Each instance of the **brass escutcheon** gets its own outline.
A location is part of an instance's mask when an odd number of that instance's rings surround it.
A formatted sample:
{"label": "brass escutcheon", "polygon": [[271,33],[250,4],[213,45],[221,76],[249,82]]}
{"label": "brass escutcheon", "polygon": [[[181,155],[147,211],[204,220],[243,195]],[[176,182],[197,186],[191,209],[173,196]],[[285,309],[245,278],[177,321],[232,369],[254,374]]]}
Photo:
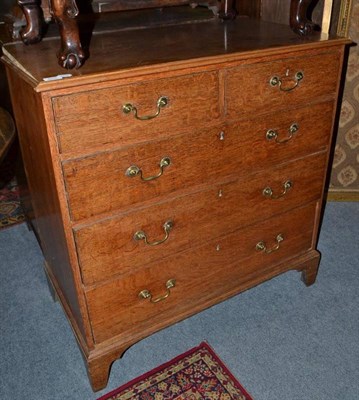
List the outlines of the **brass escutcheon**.
{"label": "brass escutcheon", "polygon": [[294,81],[295,81],[294,85],[289,87],[283,87],[283,81],[280,77],[276,76],[273,76],[270,80],[269,82],[272,87],[274,87],[278,86],[281,91],[289,92],[290,91],[294,90],[298,85],[300,81],[304,78],[304,74],[302,71],[298,71],[295,75],[294,77]]}
{"label": "brass escutcheon", "polygon": [[151,115],[139,116],[137,107],[130,103],[123,105],[122,109],[123,113],[128,114],[132,113],[133,112],[135,118],[142,121],[150,120],[157,117],[160,113],[161,109],[167,106],[169,102],[169,98],[165,96],[161,96],[157,101],[157,110],[155,114]]}
{"label": "brass escutcheon", "polygon": [[137,177],[135,176],[140,175],[141,180],[146,181],[150,181],[158,178],[162,176],[164,172],[164,169],[170,165],[172,160],[168,157],[163,157],[160,161],[159,165],[160,169],[159,173],[153,176],[145,177],[143,176],[143,172],[141,168],[135,165],[131,166],[126,170],[125,175],[132,178],[133,177]]}
{"label": "brass escutcheon", "polygon": [[145,244],[151,246],[156,246],[165,242],[166,242],[169,237],[169,233],[173,227],[174,225],[173,221],[169,220],[163,224],[163,228],[165,232],[165,237],[162,239],[157,241],[151,242],[149,242],[146,233],[143,231],[137,231],[134,235],[134,240],[138,241],[143,240],[144,240]]}
{"label": "brass escutcheon", "polygon": [[155,304],[168,298],[171,292],[171,289],[175,287],[176,283],[176,279],[171,279],[166,282],[166,290],[167,290],[165,294],[156,298],[154,300],[150,291],[146,289],[142,290],[137,296],[141,299],[149,299],[151,303]]}
{"label": "brass escutcheon", "polygon": [[280,248],[280,244],[284,239],[283,235],[282,234],[278,234],[276,238],[276,240],[277,244],[271,249],[268,249],[266,243],[263,241],[258,242],[256,245],[256,250],[260,252],[265,252],[263,253],[269,254],[276,251]]}

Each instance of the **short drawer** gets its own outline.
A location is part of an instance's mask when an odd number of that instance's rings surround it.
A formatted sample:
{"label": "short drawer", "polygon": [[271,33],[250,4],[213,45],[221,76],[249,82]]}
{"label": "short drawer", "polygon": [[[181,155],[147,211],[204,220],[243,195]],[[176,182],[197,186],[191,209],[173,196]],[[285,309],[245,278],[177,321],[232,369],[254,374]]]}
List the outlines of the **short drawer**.
{"label": "short drawer", "polygon": [[338,50],[313,56],[301,56],[263,63],[253,64],[234,68],[227,71],[225,88],[227,116],[232,119],[247,118],[250,111],[258,114],[277,111],[283,112],[283,110],[313,101],[324,96],[335,98],[340,67],[340,54]]}
{"label": "short drawer", "polygon": [[133,146],[122,150],[104,152],[82,158],[67,161],[63,163],[63,168],[72,219],[76,221],[160,198],[165,195],[207,182],[215,182],[231,176],[236,177],[243,176],[260,169],[270,168],[281,163],[325,149],[328,144],[332,125],[333,103],[329,102],[306,108],[295,109],[290,113],[280,113],[234,123],[226,127],[219,126],[208,129],[204,129],[167,139],[158,140],[142,145]]}
{"label": "short drawer", "polygon": [[[84,153],[91,149],[106,147],[116,144],[123,146],[175,135],[180,130],[206,125],[219,118],[219,93],[218,73],[205,73],[143,82],[134,84],[82,92],[53,98],[53,109],[60,150],[61,153],[76,152]],[[162,97],[166,97],[166,102],[159,104]],[[128,113],[124,112],[125,105]]]}
{"label": "short drawer", "polygon": [[[162,258],[220,236],[244,226],[260,221],[298,206],[316,200],[321,196],[326,162],[326,152],[309,157],[237,180],[211,186],[209,189],[161,202],[86,226],[81,226],[74,231],[78,254],[84,283],[89,284],[109,278],[114,275],[127,273]],[[137,236],[141,231],[147,236],[147,245],[144,236]],[[164,241],[154,246],[152,242]]]}
{"label": "short drawer", "polygon": [[278,217],[272,218],[266,222],[223,236],[200,247],[195,247],[178,254],[171,255],[154,263],[147,263],[141,270],[134,273],[87,291],[87,302],[95,340],[98,343],[119,335],[135,335],[139,332],[151,333],[168,324],[190,315],[203,308],[238,292],[249,286],[267,278],[275,265],[287,260],[286,269],[290,269],[290,259],[311,249],[316,207],[315,203],[302,208],[296,209]]}

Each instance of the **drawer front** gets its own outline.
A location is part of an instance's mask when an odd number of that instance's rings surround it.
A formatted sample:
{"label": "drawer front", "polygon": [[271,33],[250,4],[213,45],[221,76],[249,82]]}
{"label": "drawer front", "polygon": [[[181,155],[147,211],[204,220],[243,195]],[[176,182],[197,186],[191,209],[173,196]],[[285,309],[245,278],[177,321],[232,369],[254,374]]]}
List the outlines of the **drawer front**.
{"label": "drawer front", "polygon": [[[206,190],[157,204],[93,224],[75,231],[75,236],[84,284],[89,284],[109,278],[116,274],[124,274],[179,251],[199,244],[258,221],[263,221],[271,216],[317,199],[321,196],[326,160],[326,154],[319,154],[260,173],[239,180],[216,185]],[[149,243],[168,239],[157,245],[146,244],[144,238],[134,239],[135,232],[145,232]],[[284,187],[289,180],[292,184],[292,188]],[[164,224],[169,221],[173,223],[172,228]]]}
{"label": "drawer front", "polygon": [[[203,307],[238,291],[250,282],[257,283],[265,278],[267,273],[277,264],[309,250],[312,245],[312,229],[315,217],[316,203],[315,203],[268,220],[266,224],[259,224],[222,237],[201,247],[194,248],[147,265],[141,271],[90,290],[87,293],[88,308],[96,342],[101,342],[118,335],[132,335],[142,331],[148,334],[168,324],[192,314]],[[154,302],[166,296],[168,297],[154,304],[148,299],[140,298],[139,293],[146,290],[150,293]],[[167,291],[166,283],[171,280],[175,280],[175,286]],[[264,243],[267,247],[267,253],[257,248]],[[277,238],[279,234],[284,239],[278,244]],[[286,267],[290,268],[290,261]]]}
{"label": "drawer front", "polygon": [[[300,56],[271,62],[249,65],[235,68],[227,71],[226,84],[225,83],[227,117],[237,119],[246,118],[249,111],[258,114],[271,112],[297,106],[322,97],[330,95],[334,99],[337,86],[340,63],[340,52],[333,52],[307,57]],[[299,80],[297,76],[298,72],[304,77]],[[276,82],[282,82],[275,85],[273,78],[277,78]]]}
{"label": "drawer front", "polygon": [[[205,125],[219,118],[218,79],[218,73],[212,72],[150,81],[124,86],[96,90],[57,97],[53,98],[53,108],[60,149],[62,153],[73,152],[82,152],[100,147],[111,147],[114,143],[122,146],[175,135],[179,129],[186,129]],[[129,104],[137,108],[137,116],[141,118],[154,116],[160,110],[159,116],[145,120],[136,119],[134,109],[127,114],[123,112],[123,106]],[[162,107],[158,107],[158,100],[164,96],[168,99],[168,104]]]}
{"label": "drawer front", "polygon": [[[231,176],[237,177],[249,174],[253,171],[270,167],[324,149],[329,141],[332,123],[333,103],[329,102],[308,108],[297,109],[290,113],[277,114],[240,122],[221,129],[220,126],[209,129],[202,129],[195,133],[180,135],[173,138],[154,141],[149,143],[111,152],[105,152],[88,157],[64,162],[63,169],[72,217],[75,221],[152,200],[186,188],[207,182],[215,182]],[[161,160],[170,159],[170,165],[160,168]],[[161,177],[148,181],[142,180],[157,176],[162,173]],[[275,132],[277,136],[269,136],[269,132]],[[99,183],[107,190],[99,190]],[[131,177],[131,169],[137,173]],[[295,131],[291,130],[293,126],[297,127]]]}
{"label": "drawer front", "polygon": [[[81,159],[64,162],[63,168],[71,213],[73,220],[78,220],[108,212],[152,200],[193,185],[204,183],[216,175],[222,176],[226,169],[224,163],[219,163],[218,159],[223,151],[223,144],[220,138],[221,127],[198,130],[198,133],[181,135],[170,139],[159,140],[117,151],[98,154]],[[106,190],[99,193],[99,181]],[[160,163],[169,158],[168,167]],[[160,174],[163,174],[154,180],[145,180]],[[137,171],[134,176],[131,176],[131,169]]]}

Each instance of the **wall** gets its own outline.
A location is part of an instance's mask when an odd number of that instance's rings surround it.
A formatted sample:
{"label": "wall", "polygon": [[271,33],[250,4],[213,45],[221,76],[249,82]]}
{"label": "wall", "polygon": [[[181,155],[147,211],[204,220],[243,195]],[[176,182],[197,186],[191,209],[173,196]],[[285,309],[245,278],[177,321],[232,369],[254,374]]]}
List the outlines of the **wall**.
{"label": "wall", "polygon": [[16,1],[14,0],[1,0],[0,3],[0,14],[3,14],[8,12],[11,8],[12,7],[16,4]]}
{"label": "wall", "polygon": [[336,144],[330,183],[330,190],[334,193],[347,193],[352,197],[359,199],[359,101],[359,5],[359,0],[353,0],[351,16],[349,26],[349,37],[358,45],[350,47],[348,64],[340,116],[338,134]]}

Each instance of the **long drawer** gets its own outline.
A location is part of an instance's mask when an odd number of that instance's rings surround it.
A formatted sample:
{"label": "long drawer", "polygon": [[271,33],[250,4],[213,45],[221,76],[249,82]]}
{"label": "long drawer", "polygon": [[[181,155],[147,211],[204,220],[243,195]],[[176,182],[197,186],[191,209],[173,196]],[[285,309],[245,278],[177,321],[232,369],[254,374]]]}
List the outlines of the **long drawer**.
{"label": "long drawer", "polygon": [[[262,221],[272,216],[317,199],[321,196],[326,158],[326,153],[322,153],[283,165],[271,170],[251,175],[242,179],[212,186],[206,190],[159,203],[86,226],[80,226],[74,231],[84,284],[91,284],[98,281],[107,279],[114,275],[128,273],[149,263],[169,256],[174,253],[199,244],[258,221]],[[150,245],[158,241],[164,241],[156,245]],[[145,244],[145,235],[149,244]]]}
{"label": "long drawer", "polygon": [[227,117],[231,119],[246,118],[248,113],[253,112],[257,115],[262,113],[278,111],[291,107],[295,107],[299,104],[307,104],[315,99],[330,95],[334,98],[336,90],[340,65],[340,54],[337,50],[309,57],[306,55],[279,60],[236,67],[227,71],[225,88]]}
{"label": "long drawer", "polygon": [[[60,152],[64,153],[73,152],[85,153],[102,146],[110,148],[115,144],[124,146],[156,139],[162,137],[170,137],[174,135],[180,130],[206,125],[219,118],[219,92],[218,73],[210,72],[165,79],[159,79],[128,85],[95,90],[54,97],[52,101]],[[151,119],[143,119],[155,115],[159,112],[158,116]],[[159,100],[164,97],[166,98],[164,103]]]}
{"label": "long drawer", "polygon": [[316,209],[316,202],[302,208],[298,208],[278,217],[268,220],[266,224],[259,224],[219,238],[200,247],[193,247],[184,252],[153,263],[146,263],[140,271],[89,290],[86,294],[95,341],[100,342],[118,335],[124,334],[130,337],[132,333],[139,332],[143,329],[150,330],[162,325],[193,313],[193,309],[218,298],[225,298],[227,292],[231,292],[252,280],[265,279],[267,273],[276,263],[285,261],[309,250],[312,246],[312,232]]}
{"label": "long drawer", "polygon": [[[126,149],[106,152],[64,162],[63,168],[72,219],[76,221],[144,202],[193,186],[207,182],[215,182],[229,176],[238,177],[324,149],[328,145],[332,122],[328,115],[332,115],[333,103],[329,102],[306,108],[299,108],[289,113],[285,112],[254,119],[250,119],[223,127],[219,126],[208,129],[202,129],[189,134],[180,135],[170,139],[157,140],[143,145],[132,146]],[[147,180],[160,175],[157,179]],[[100,191],[100,187],[107,188]]]}

